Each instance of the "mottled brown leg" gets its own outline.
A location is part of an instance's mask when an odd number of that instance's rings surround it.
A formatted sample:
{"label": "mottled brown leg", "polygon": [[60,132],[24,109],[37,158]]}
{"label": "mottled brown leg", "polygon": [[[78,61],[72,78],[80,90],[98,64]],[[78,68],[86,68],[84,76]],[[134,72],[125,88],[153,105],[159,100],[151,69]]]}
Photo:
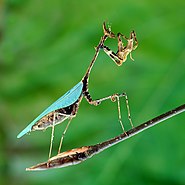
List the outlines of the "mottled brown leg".
{"label": "mottled brown leg", "polygon": [[119,58],[119,56],[115,53],[108,47],[107,46],[103,46],[103,49],[106,54],[116,63],[116,65],[120,66],[122,64],[121,60],[123,59]]}
{"label": "mottled brown leg", "polygon": [[[111,27],[106,27],[105,21],[103,24],[103,29],[104,35],[102,40],[101,47],[104,51],[116,64],[116,65],[121,66],[123,62],[125,62],[127,59],[127,57],[130,53],[130,57],[134,62],[133,56],[132,58],[131,52],[137,48],[138,44],[138,43],[135,32],[131,30],[130,37],[128,38],[124,35],[122,33],[118,33],[117,36],[113,33],[110,28]],[[115,53],[109,48],[108,47],[104,45],[104,41],[108,38],[115,38],[117,37],[118,41],[118,51]],[[125,47],[122,41],[121,37],[127,41],[127,45]]]}
{"label": "mottled brown leg", "polygon": [[130,39],[133,39],[135,45],[133,45],[133,49],[131,50],[135,50],[138,46],[138,41],[136,37],[136,35],[134,31],[133,30],[130,34]]}
{"label": "mottled brown leg", "polygon": [[127,39],[123,34],[119,33],[117,34],[118,44],[118,50],[115,54],[109,47],[105,46],[103,46],[103,49],[106,54],[116,63],[116,65],[120,66],[126,59],[124,56],[125,51],[124,50],[125,48],[122,41],[121,36],[125,39],[127,40]]}

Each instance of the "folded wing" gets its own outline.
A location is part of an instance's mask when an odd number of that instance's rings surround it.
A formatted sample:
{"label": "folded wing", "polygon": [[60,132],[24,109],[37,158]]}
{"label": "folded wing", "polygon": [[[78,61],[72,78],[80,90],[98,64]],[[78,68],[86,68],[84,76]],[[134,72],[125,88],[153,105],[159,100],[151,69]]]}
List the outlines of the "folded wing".
{"label": "folded wing", "polygon": [[83,83],[81,80],[80,82],[67,92],[61,97],[57,100],[45,110],[36,118],[23,130],[18,134],[17,138],[19,138],[23,136],[27,133],[30,132],[34,124],[38,121],[43,117],[49,113],[58,109],[60,109],[71,105],[76,102],[81,95],[82,93]]}

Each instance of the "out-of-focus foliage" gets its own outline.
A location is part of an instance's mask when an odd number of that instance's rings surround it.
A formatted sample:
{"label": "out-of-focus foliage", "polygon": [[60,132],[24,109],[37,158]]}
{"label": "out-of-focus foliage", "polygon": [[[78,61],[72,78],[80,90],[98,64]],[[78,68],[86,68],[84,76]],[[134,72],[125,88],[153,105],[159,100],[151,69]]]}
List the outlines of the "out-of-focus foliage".
{"label": "out-of-focus foliage", "polygon": [[[144,185],[185,184],[185,152],[184,147],[185,135],[184,114],[178,116],[104,152],[82,164],[73,167],[36,173],[24,172],[25,167],[47,160],[51,129],[41,132],[34,132],[20,139],[16,139],[16,135],[46,107],[77,83],[85,72],[94,54],[94,48],[102,35],[102,21],[108,21],[114,32],[121,32],[128,36],[131,30],[135,29],[139,43],[139,47],[132,55],[136,62],[132,62],[130,58],[121,67],[117,67],[105,54],[101,52],[91,74],[89,85],[89,89],[93,98],[100,98],[118,92],[126,91],[128,95],[133,121],[136,125],[185,102],[185,23],[184,19],[185,5],[185,0],[168,1],[154,0],[156,1],[137,0],[125,1],[121,0],[109,1],[99,0],[89,1],[81,0],[77,1],[59,0],[47,1],[29,0],[6,0],[5,5],[1,1],[0,24],[0,138],[0,185],[8,184],[47,185],[63,184],[67,185],[74,184],[87,185],[114,184],[131,184]],[[83,100],[76,118],[72,122],[65,138],[63,150],[96,143],[118,135],[121,131],[117,116],[117,105],[108,101],[95,108]],[[55,127],[55,134],[53,156],[57,153],[60,137],[66,123],[64,123]],[[129,128],[124,100],[122,100],[123,121],[127,129]],[[105,43],[115,50],[117,42],[112,39]]]}

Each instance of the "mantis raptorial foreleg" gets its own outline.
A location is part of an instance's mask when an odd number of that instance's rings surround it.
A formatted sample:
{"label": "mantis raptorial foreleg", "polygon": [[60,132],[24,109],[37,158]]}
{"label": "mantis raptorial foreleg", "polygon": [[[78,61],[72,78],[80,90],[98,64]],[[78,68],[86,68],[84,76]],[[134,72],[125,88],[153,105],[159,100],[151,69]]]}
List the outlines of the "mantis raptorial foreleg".
{"label": "mantis raptorial foreleg", "polygon": [[[135,50],[137,48],[138,44],[138,43],[135,32],[133,30],[130,34],[130,37],[128,38],[124,35],[120,33],[117,34],[118,44],[118,49],[116,53],[115,53],[108,47],[104,45],[103,44],[102,48],[107,55],[119,66],[123,64],[122,63],[126,61],[127,59],[127,57],[130,53],[130,57],[134,62],[134,59],[132,57],[131,52]],[[125,47],[123,44],[121,37],[122,37],[127,41],[127,45]],[[113,38],[112,36],[111,38]]]}

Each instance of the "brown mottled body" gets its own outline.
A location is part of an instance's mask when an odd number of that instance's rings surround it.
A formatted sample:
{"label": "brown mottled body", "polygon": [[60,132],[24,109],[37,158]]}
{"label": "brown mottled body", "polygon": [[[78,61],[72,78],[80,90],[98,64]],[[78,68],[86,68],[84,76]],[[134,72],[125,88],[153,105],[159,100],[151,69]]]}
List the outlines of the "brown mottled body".
{"label": "brown mottled body", "polygon": [[55,111],[53,111],[48,114],[42,118],[32,127],[32,131],[39,130],[44,130],[48,128],[49,127],[51,127],[61,123],[67,119],[75,117],[77,113],[79,106],[80,103],[82,99],[82,95],[75,103],[67,107],[59,109]]}

